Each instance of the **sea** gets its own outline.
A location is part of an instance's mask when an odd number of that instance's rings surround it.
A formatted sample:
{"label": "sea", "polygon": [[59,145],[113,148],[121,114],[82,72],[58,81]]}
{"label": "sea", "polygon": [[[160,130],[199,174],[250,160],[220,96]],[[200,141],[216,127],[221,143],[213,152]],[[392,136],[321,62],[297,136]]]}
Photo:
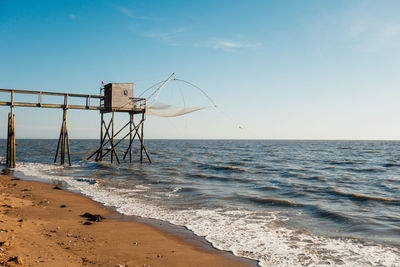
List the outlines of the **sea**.
{"label": "sea", "polygon": [[[207,240],[217,249],[230,251],[236,255],[256,260],[260,266],[400,266],[400,141],[307,141],[285,140],[145,140],[153,164],[139,162],[139,144],[135,142],[132,162],[121,160],[127,142],[118,151],[121,164],[94,161],[86,159],[99,145],[99,140],[71,140],[72,167],[53,164],[57,140],[27,140],[17,139],[17,166],[13,173],[17,177],[54,183],[62,183],[69,189],[115,209],[122,214],[160,220],[184,227]],[[2,140],[0,147],[0,160],[4,165],[6,150],[6,141]]]}

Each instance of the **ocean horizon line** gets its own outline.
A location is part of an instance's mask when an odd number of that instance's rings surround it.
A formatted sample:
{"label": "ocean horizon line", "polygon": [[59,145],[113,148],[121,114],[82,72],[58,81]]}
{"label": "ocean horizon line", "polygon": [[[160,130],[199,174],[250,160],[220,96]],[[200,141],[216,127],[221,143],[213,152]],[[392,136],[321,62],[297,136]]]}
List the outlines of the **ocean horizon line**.
{"label": "ocean horizon line", "polygon": [[[250,139],[246,138],[242,139],[232,138],[148,138],[144,140],[183,140],[192,141],[190,140],[197,141],[234,141],[400,141],[400,139],[308,139],[284,138],[280,139],[280,138],[275,139],[271,138],[266,139],[260,138],[256,138]],[[58,138],[16,138],[16,141],[21,140],[58,140]],[[97,138],[69,138],[69,140],[100,140]],[[7,140],[7,138],[2,137],[0,140]],[[120,140],[120,138],[113,138],[117,140]]]}

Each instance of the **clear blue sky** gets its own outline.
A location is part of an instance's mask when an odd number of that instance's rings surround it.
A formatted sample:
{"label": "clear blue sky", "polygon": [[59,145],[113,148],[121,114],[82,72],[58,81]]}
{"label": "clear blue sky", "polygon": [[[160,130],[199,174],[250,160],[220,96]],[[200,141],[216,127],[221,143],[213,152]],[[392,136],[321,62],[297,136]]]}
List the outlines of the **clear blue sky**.
{"label": "clear blue sky", "polygon": [[[0,1],[0,88],[10,88],[98,94],[99,82],[134,82],[136,92],[140,92],[152,84],[166,78],[173,71],[178,77],[196,83],[211,96],[222,111],[231,117],[235,123],[217,110],[209,109],[177,118],[166,119],[148,116],[145,132],[148,138],[226,138],[297,139],[400,139],[400,1],[392,1],[39,1]],[[17,138],[57,138],[61,122],[61,111],[49,109],[36,109],[18,108],[16,112]],[[98,138],[99,114],[94,111],[71,111],[69,115],[70,138]],[[6,137],[7,107],[0,107],[0,137]]]}

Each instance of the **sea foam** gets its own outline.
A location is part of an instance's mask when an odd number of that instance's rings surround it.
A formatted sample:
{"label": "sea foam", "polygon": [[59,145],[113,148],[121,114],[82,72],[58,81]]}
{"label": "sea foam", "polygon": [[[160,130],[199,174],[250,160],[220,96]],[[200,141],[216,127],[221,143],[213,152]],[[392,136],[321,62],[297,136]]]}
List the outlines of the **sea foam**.
{"label": "sea foam", "polygon": [[[297,266],[301,265],[318,266],[338,265],[349,266],[396,266],[400,261],[400,250],[395,247],[349,238],[336,238],[312,234],[305,231],[289,229],[281,224],[287,219],[278,212],[272,212],[261,215],[255,212],[239,209],[235,210],[217,209],[194,209],[176,210],[170,209],[147,202],[138,196],[150,188],[141,185],[128,189],[117,188],[103,180],[98,180],[88,177],[79,179],[69,176],[61,176],[56,174],[61,167],[56,165],[35,163],[20,163],[17,170],[25,175],[49,181],[62,181],[67,184],[70,190],[77,191],[107,206],[114,207],[122,214],[138,216],[166,221],[176,225],[184,226],[197,235],[206,239],[217,249],[232,251],[235,255],[257,260],[261,266]],[[173,192],[165,196],[173,198]]]}

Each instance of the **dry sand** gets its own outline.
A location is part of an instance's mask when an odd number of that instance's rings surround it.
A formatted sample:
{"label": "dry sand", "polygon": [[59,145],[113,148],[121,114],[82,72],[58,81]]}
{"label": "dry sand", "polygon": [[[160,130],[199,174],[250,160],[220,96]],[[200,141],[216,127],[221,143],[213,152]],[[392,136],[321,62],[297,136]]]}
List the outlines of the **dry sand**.
{"label": "dry sand", "polygon": [[[217,250],[186,241],[172,233],[167,233],[146,224],[138,222],[116,219],[116,212],[80,195],[59,189],[55,185],[17,179],[10,176],[0,175],[0,265],[11,266],[144,266],[241,266],[255,265],[252,262],[233,257],[228,257]],[[102,215],[105,219],[98,221],[90,221],[80,215],[86,213]]]}

